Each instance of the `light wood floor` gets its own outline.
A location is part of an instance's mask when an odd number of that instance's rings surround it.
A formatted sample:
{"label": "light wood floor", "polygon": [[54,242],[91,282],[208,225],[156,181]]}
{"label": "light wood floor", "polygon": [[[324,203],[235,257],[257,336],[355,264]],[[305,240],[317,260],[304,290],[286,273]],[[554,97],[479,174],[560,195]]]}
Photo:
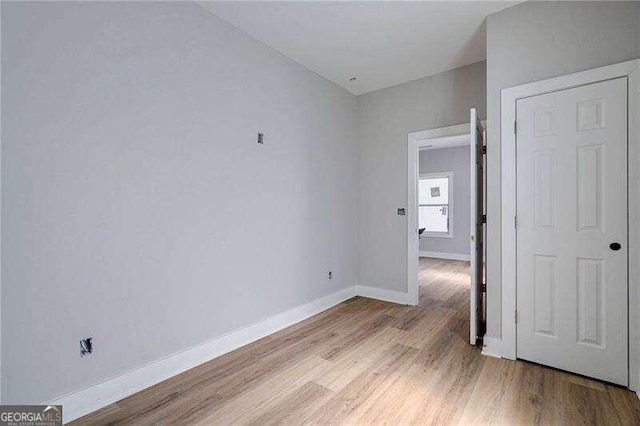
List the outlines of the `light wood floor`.
{"label": "light wood floor", "polygon": [[468,262],[420,259],[420,306],[410,307],[356,297],[305,321],[177,376],[79,420],[77,424],[189,424],[198,422],[204,424],[408,424],[640,424],[640,402],[635,394],[625,389],[526,362],[503,360],[482,356],[479,349],[468,344]]}

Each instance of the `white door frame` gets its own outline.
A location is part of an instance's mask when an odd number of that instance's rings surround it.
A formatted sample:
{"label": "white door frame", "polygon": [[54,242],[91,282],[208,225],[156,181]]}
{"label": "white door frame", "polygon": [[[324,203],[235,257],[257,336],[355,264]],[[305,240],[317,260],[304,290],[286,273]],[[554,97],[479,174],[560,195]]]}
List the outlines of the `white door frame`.
{"label": "white door frame", "polygon": [[[407,209],[407,282],[408,304],[417,305],[419,300],[418,264],[419,260],[418,219],[417,210],[417,189],[419,174],[419,148],[433,143],[426,140],[445,137],[465,135],[470,135],[470,123],[464,123],[455,125],[408,133],[408,169],[407,180],[408,184]],[[481,121],[486,130],[486,120]]]}
{"label": "white door frame", "polygon": [[497,346],[488,348],[488,352],[501,355],[502,357],[515,360],[517,355],[515,314],[516,304],[516,231],[515,226],[516,204],[516,152],[515,141],[516,101],[520,99],[621,77],[628,77],[628,180],[629,260],[628,264],[629,324],[629,389],[640,390],[640,59],[621,63],[504,89],[501,92],[501,216],[502,244],[501,262],[502,318],[502,342],[492,339],[491,344]]}

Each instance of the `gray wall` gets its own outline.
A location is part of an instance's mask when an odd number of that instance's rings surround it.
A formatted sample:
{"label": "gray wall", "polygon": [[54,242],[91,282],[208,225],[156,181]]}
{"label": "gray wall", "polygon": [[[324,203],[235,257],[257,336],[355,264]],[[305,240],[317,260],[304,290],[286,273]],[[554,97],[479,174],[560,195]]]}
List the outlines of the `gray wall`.
{"label": "gray wall", "polygon": [[436,252],[469,255],[470,215],[470,146],[465,146],[421,151],[419,157],[419,170],[420,174],[429,173],[453,171],[453,217],[449,219],[453,221],[453,238],[437,238],[421,237],[419,245],[420,251]]}
{"label": "gray wall", "polygon": [[487,273],[488,298],[487,303],[487,336],[501,338],[501,301],[500,188],[500,90],[504,88],[620,62],[640,57],[640,2],[539,2],[528,1],[492,15],[487,20],[487,87],[488,133],[487,174],[488,184],[487,207],[487,242],[488,246]]}
{"label": "gray wall", "polygon": [[359,186],[359,232],[358,236],[360,284],[403,292],[407,292],[407,231],[406,216],[398,216],[396,212],[398,207],[407,207],[407,164],[408,146],[407,135],[411,132],[469,122],[469,108],[478,108],[481,118],[485,117],[485,92],[486,84],[485,63],[481,62],[464,67],[364,95],[358,97],[360,179]]}
{"label": "gray wall", "polygon": [[[355,137],[355,97],[239,31],[193,3],[152,2],[2,3],[2,382],[4,403],[38,403],[82,388],[351,285],[357,283],[356,232],[357,165]],[[96,353],[90,358],[79,359],[79,338],[94,335]],[[266,145],[256,145],[256,132],[265,132]],[[328,270],[333,270],[334,280],[327,281]]]}

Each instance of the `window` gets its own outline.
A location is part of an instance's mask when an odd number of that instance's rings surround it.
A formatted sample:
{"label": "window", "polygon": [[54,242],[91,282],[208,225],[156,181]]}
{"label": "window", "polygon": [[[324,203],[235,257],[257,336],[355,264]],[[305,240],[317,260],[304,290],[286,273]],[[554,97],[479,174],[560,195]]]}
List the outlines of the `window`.
{"label": "window", "polygon": [[437,237],[452,238],[452,228],[451,224],[452,212],[452,186],[453,172],[440,173],[424,174],[420,176],[418,191],[418,204],[419,228],[426,228],[422,236],[431,237]]}

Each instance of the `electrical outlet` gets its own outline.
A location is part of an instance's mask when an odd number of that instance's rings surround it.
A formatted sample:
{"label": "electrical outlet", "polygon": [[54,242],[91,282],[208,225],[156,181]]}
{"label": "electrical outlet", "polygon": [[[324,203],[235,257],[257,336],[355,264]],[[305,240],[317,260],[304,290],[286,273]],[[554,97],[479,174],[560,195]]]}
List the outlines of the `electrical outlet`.
{"label": "electrical outlet", "polygon": [[264,144],[264,134],[262,133],[258,133],[257,143],[260,144]]}
{"label": "electrical outlet", "polygon": [[329,271],[328,274],[328,279],[331,280],[332,278],[332,271]]}
{"label": "electrical outlet", "polygon": [[401,216],[405,216],[406,213],[405,208],[398,208],[397,210],[397,214]]}
{"label": "electrical outlet", "polygon": [[87,356],[93,353],[93,342],[91,336],[90,338],[82,339],[80,341],[80,356],[83,357]]}

